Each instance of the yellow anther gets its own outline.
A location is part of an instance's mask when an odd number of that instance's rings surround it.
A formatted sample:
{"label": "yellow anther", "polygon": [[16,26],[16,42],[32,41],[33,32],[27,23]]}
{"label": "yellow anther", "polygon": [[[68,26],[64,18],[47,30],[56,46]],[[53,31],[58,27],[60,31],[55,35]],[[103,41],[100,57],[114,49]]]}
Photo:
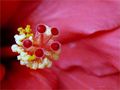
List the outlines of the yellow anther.
{"label": "yellow anther", "polygon": [[25,30],[21,27],[19,27],[18,30],[19,34],[24,34],[25,32]]}
{"label": "yellow anther", "polygon": [[34,36],[33,35],[31,32],[30,34],[26,34],[26,37]]}
{"label": "yellow anther", "polygon": [[30,25],[27,25],[25,29],[26,34],[27,33],[31,33],[31,30]]}
{"label": "yellow anther", "polygon": [[26,38],[30,38],[28,37],[33,36],[33,33],[30,31],[32,31],[30,27],[30,25],[27,25],[24,30],[22,27],[19,27],[18,30],[19,34],[25,34]]}
{"label": "yellow anther", "polygon": [[21,28],[20,26],[18,29],[19,32],[23,30],[22,26]]}
{"label": "yellow anther", "polygon": [[28,60],[30,61],[35,60],[35,55],[31,55],[33,56],[30,56]]}
{"label": "yellow anther", "polygon": [[53,55],[54,60],[58,60],[59,56],[60,55],[54,54]]}

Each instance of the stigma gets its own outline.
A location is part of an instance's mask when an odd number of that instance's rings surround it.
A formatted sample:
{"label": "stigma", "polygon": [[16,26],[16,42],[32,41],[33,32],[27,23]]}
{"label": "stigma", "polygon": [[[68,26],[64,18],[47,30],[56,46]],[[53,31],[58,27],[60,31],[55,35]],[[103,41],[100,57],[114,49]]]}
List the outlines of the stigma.
{"label": "stigma", "polygon": [[21,27],[19,28],[18,29],[19,34],[17,34],[14,36],[16,44],[13,44],[11,47],[11,48],[13,52],[17,52],[19,55],[17,57],[18,61],[19,60],[21,65],[25,65],[30,68],[33,69],[37,69],[50,68],[52,65],[53,61],[58,60],[59,58],[59,57],[61,50],[61,46],[60,42],[56,41],[56,38],[59,34],[59,32],[57,28],[53,27],[53,28],[46,25],[38,25],[36,28],[35,32],[33,33],[32,29],[31,29],[30,25],[26,25],[26,27],[24,28]]}

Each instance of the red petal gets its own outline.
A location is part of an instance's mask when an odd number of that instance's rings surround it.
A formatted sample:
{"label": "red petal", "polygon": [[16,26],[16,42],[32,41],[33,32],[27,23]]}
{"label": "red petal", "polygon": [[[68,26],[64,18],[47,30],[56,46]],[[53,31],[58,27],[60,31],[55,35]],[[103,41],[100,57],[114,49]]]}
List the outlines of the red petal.
{"label": "red petal", "polygon": [[65,34],[65,31],[70,32],[75,32],[80,33],[89,34],[93,33],[97,31],[108,30],[111,28],[118,26],[118,25],[120,22],[119,20],[120,16],[120,12],[117,11],[120,11],[120,3],[116,1],[105,2],[103,1],[97,1],[87,0],[83,1],[79,0],[78,1],[70,0],[49,1],[49,2],[44,0],[43,2],[39,4],[39,5],[31,14],[26,21],[27,23],[27,21],[35,25],[39,23],[44,23],[48,25],[58,27],[61,31],[62,29],[62,34]]}
{"label": "red petal", "polygon": [[59,87],[60,89],[64,90],[68,89],[66,90],[70,89],[77,90],[75,89],[80,90],[78,89],[83,90],[118,90],[119,86],[119,76],[120,76],[119,74],[111,75],[103,77],[97,77],[93,75],[87,74],[87,73],[83,71],[84,70],[78,67],[73,67],[68,70],[64,71],[59,71],[58,73],[60,82]]}
{"label": "red petal", "polygon": [[13,66],[8,70],[7,75],[3,81],[2,82],[2,86],[1,84],[2,89],[10,89],[14,90],[23,89],[28,89],[32,90],[39,89],[47,89],[52,90],[54,87],[54,90],[57,86],[57,80],[56,76],[52,71],[47,69],[41,70],[31,70],[27,68],[24,66],[22,66],[16,63],[14,63],[10,66]]}
{"label": "red petal", "polygon": [[12,16],[13,16],[17,9],[20,3],[20,0],[2,0],[1,3],[1,14],[0,21],[1,19],[1,24],[4,25],[9,22],[8,21],[8,19],[9,21]]}
{"label": "red petal", "polygon": [[1,63],[0,65],[0,81],[4,78],[5,72],[5,68]]}
{"label": "red petal", "polygon": [[5,58],[9,58],[17,56],[17,53],[13,53],[11,49],[11,46],[7,46],[2,48],[1,49],[0,57]]}
{"label": "red petal", "polygon": [[79,66],[85,69],[86,71],[94,73],[96,75],[106,75],[118,72],[120,69],[120,63],[119,65],[120,59],[120,55],[119,57],[120,49],[120,44],[119,46],[120,40],[119,42],[120,37],[119,32],[120,34],[120,29],[118,29],[118,30],[105,33],[101,35],[96,35],[94,34],[90,36],[85,39],[84,37],[84,39],[69,43],[63,46],[61,54],[60,60],[58,60],[57,64],[62,68],[67,68],[73,66]]}

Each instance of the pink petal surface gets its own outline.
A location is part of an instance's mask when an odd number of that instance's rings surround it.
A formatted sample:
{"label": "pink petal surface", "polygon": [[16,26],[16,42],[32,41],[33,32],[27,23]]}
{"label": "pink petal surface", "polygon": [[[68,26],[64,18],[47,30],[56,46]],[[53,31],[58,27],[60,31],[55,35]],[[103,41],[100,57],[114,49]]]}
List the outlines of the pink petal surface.
{"label": "pink petal surface", "polygon": [[15,62],[11,65],[13,66],[7,71],[5,79],[2,81],[1,86],[1,87],[3,90],[8,89],[16,90],[21,89],[27,89],[31,90],[42,89],[47,89],[51,90],[56,88],[57,86],[57,80],[56,76],[52,71],[47,69],[41,70],[32,70],[25,68],[27,67],[22,66]]}
{"label": "pink petal surface", "polygon": [[119,85],[120,81],[119,82],[120,78],[119,79],[120,75],[119,74],[106,76],[107,77],[98,77],[88,74],[87,73],[83,71],[84,70],[78,67],[73,67],[65,71],[62,71],[64,70],[58,72],[57,70],[58,73],[60,82],[59,86],[60,90],[80,90],[78,89],[83,90],[118,90],[120,87]]}
{"label": "pink petal surface", "polygon": [[[70,32],[74,32],[78,33],[89,34],[93,33],[97,31],[106,30],[108,30],[115,27],[119,25],[120,21],[119,22],[120,16],[120,12],[118,12],[120,9],[120,2],[118,1],[114,1],[110,0],[106,1],[102,0],[103,1],[83,0],[61,0],[51,0],[49,3],[47,0],[43,0],[36,9],[32,12],[28,18],[28,22],[32,23],[34,25],[41,23],[44,23],[51,26],[55,26],[59,28],[61,28],[60,29],[62,33],[60,34],[64,34]],[[112,14],[111,12],[112,10]]]}
{"label": "pink petal surface", "polygon": [[87,39],[83,39],[76,41],[74,41],[63,46],[63,48],[60,59],[57,63],[61,68],[67,68],[73,66],[79,66],[85,69],[86,71],[91,72],[92,72],[97,75],[105,75],[114,73],[120,71],[120,55],[119,57],[120,49],[120,34],[119,36],[120,29],[117,29],[117,30],[110,32],[105,33],[101,35],[98,35],[94,37],[94,35],[92,35],[85,38]]}

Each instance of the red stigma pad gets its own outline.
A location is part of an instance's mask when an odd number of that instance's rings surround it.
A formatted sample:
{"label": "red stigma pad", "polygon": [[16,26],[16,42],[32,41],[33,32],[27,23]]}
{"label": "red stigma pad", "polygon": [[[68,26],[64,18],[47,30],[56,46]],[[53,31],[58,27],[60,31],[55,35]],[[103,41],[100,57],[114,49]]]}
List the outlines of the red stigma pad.
{"label": "red stigma pad", "polygon": [[46,29],[45,25],[38,25],[37,30],[39,33],[43,33],[47,30]]}
{"label": "red stigma pad", "polygon": [[52,35],[58,35],[59,33],[59,32],[57,28],[52,28],[51,31]]}
{"label": "red stigma pad", "polygon": [[44,52],[43,49],[39,48],[41,49],[37,49],[35,52],[35,54],[37,57],[41,57],[44,56]]}
{"label": "red stigma pad", "polygon": [[59,50],[60,46],[59,43],[55,42],[51,44],[51,46],[52,50],[56,51]]}
{"label": "red stigma pad", "polygon": [[23,41],[23,46],[26,48],[28,48],[32,46],[32,42],[28,39]]}

